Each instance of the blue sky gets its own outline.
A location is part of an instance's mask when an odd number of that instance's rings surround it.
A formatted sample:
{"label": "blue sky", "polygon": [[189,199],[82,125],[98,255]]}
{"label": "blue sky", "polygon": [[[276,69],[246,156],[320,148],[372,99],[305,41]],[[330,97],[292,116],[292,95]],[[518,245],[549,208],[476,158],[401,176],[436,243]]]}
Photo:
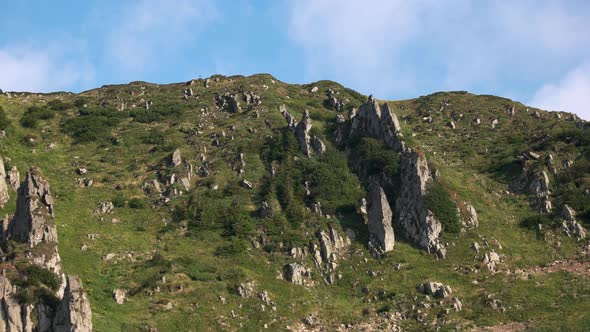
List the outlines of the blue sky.
{"label": "blue sky", "polygon": [[427,0],[257,0],[154,0],[50,1],[13,0],[3,4],[0,14],[0,90],[54,91],[58,90],[79,91],[107,84],[142,80],[159,83],[177,82],[217,74],[237,74],[270,73],[281,80],[292,83],[303,83],[323,79],[332,79],[366,94],[372,93],[382,99],[405,99],[443,90],[467,90],[471,92],[501,95],[544,109],[574,112],[590,120],[590,1],[517,0],[513,1]]}

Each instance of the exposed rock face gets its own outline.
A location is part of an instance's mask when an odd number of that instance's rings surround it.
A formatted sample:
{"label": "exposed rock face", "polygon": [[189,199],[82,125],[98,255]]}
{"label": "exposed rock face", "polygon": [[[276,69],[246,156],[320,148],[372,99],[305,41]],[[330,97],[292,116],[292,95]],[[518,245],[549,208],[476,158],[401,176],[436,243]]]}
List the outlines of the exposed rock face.
{"label": "exposed rock face", "polygon": [[492,251],[490,252],[485,254],[483,258],[482,262],[488,269],[492,271],[496,271],[496,265],[500,262],[500,258],[498,254],[496,252]]}
{"label": "exposed rock face", "polygon": [[283,105],[279,107],[280,112],[287,121],[290,129],[294,130],[296,138],[303,153],[308,157],[312,157],[314,155],[319,156],[326,152],[326,147],[320,138],[310,133],[312,126],[312,121],[308,110],[305,110],[304,114],[300,122],[298,124],[293,116],[289,113]]}
{"label": "exposed rock face", "polygon": [[442,299],[450,297],[452,293],[451,287],[438,282],[428,282],[418,286],[418,292],[431,296],[435,298]]}
{"label": "exposed rock face", "polygon": [[237,95],[226,92],[225,94],[217,96],[216,98],[216,102],[218,110],[223,111],[223,110],[227,110],[232,113],[238,113],[242,111],[239,101],[239,99]]}
{"label": "exposed rock face", "polygon": [[17,166],[13,166],[9,172],[8,170],[7,178],[9,186],[15,191],[17,191],[19,186],[20,186],[20,175],[16,167]]}
{"label": "exposed rock face", "polygon": [[240,283],[240,284],[237,288],[238,295],[243,298],[249,298],[254,296],[256,288],[254,282],[250,281],[251,282],[244,283]]}
{"label": "exposed rock face", "polygon": [[369,246],[377,249],[381,252],[385,252],[393,250],[395,242],[394,232],[392,226],[392,219],[393,215],[384,191],[378,184],[374,183],[369,188],[367,215],[368,213]]}
{"label": "exposed rock face", "polygon": [[522,173],[515,183],[516,189],[520,191],[534,196],[534,201],[537,211],[544,213],[549,213],[552,208],[552,204],[548,197],[551,193],[549,187],[550,184],[548,175],[545,171],[535,172],[528,167],[526,161],[524,161]]}
{"label": "exposed rock face", "polygon": [[422,154],[408,149],[407,152],[402,153],[401,166],[401,190],[399,196],[396,201],[396,209],[399,214],[399,223],[406,237],[422,248],[435,253],[440,257],[444,257],[446,253],[443,247],[439,244],[438,237],[442,229],[440,222],[436,219],[432,212],[427,208],[424,197],[427,190],[427,184],[432,180],[430,171],[427,164],[426,159]]}
{"label": "exposed rock face", "polygon": [[21,304],[16,294],[19,289],[11,284],[4,271],[15,268],[13,261],[5,261],[5,267],[0,278],[0,303],[2,307],[0,311],[0,331],[71,331],[92,332],[92,327],[90,305],[78,278],[64,275],[60,257],[57,248],[57,234],[53,212],[53,200],[48,183],[37,168],[32,167],[26,175],[26,179],[18,191],[16,216],[7,225],[3,225],[3,240],[12,239],[19,245],[26,246],[30,251],[27,257],[31,263],[42,267],[54,273],[62,280],[61,285],[54,294],[59,301],[55,304],[50,304],[40,300],[34,304]]}
{"label": "exposed rock face", "polygon": [[116,303],[119,304],[123,304],[127,299],[127,291],[123,289],[117,289],[113,290],[113,298],[114,298]]}
{"label": "exposed rock face", "polygon": [[569,205],[564,205],[562,212],[562,216],[564,219],[562,225],[562,227],[568,236],[571,236],[577,239],[582,239],[586,238],[586,229],[576,221],[575,215],[575,211],[568,206]]}
{"label": "exposed rock face", "polygon": [[397,117],[387,103],[381,105],[370,95],[368,99],[360,108],[358,114],[351,114],[351,125],[352,131],[360,131],[366,135],[381,139],[388,147],[400,153],[401,167],[400,166],[401,186],[400,193],[396,201],[396,211],[398,222],[405,236],[415,244],[420,247],[436,254],[443,259],[446,255],[446,249],[439,243],[438,238],[442,228],[440,223],[426,206],[424,198],[428,185],[432,180],[431,173],[424,155],[406,146]]}
{"label": "exposed rock face", "polygon": [[401,138],[401,127],[396,116],[387,103],[384,103],[381,107],[378,103],[372,96],[369,96],[368,100],[361,106],[357,115],[351,118],[353,128],[358,128],[367,135],[382,139],[388,146],[394,150],[399,152],[405,149],[405,145]]}
{"label": "exposed rock face", "polygon": [[464,221],[465,226],[474,227],[478,227],[478,216],[476,211],[474,207],[470,204],[466,203],[465,206],[467,214],[467,218]]}
{"label": "exposed rock face", "polygon": [[8,187],[6,181],[6,175],[5,171],[4,164],[2,157],[0,155],[0,208],[2,207],[8,202],[9,198]]}
{"label": "exposed rock face", "polygon": [[301,265],[297,263],[292,263],[285,266],[285,276],[286,280],[294,284],[299,285],[303,285],[304,283],[304,277],[309,274],[308,273],[307,269]]}
{"label": "exposed rock face", "polygon": [[92,319],[90,304],[85,291],[83,290],[81,280],[76,276],[68,276],[64,296],[56,311],[55,317],[53,321],[53,330],[56,332],[71,332],[75,331],[84,332],[92,332]]}
{"label": "exposed rock face", "polygon": [[325,105],[338,111],[342,110],[344,106],[344,102],[337,98],[336,95],[337,93],[332,89],[328,89],[326,93],[327,98],[325,102]]}
{"label": "exposed rock face", "polygon": [[181,153],[179,149],[175,149],[170,158],[170,161],[171,165],[175,167],[180,165],[182,162]]}
{"label": "exposed rock face", "polygon": [[[323,230],[316,232],[315,237],[319,242],[319,246],[316,241],[311,241],[309,247],[293,248],[287,254],[296,259],[302,259],[306,258],[308,254],[311,254],[316,266],[325,278],[324,280],[326,284],[333,284],[336,279],[336,271],[338,259],[343,256],[350,246],[350,239],[346,236],[341,236],[336,229],[330,226],[328,230]],[[289,274],[287,266],[285,272],[286,277]],[[310,274],[310,269],[305,269],[305,273]]]}

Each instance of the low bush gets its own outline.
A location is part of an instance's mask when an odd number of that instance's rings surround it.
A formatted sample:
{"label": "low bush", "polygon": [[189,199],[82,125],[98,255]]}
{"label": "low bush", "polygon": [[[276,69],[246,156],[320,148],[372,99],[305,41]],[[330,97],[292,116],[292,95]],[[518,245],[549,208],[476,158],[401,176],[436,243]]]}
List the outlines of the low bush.
{"label": "low bush", "polygon": [[0,130],[4,130],[9,126],[11,122],[7,117],[6,113],[3,107],[0,104]]}
{"label": "low bush", "polygon": [[55,115],[53,111],[45,107],[39,106],[30,106],[27,110],[22,116],[20,120],[21,125],[24,127],[33,129],[37,127],[40,120],[48,120],[54,117]]}
{"label": "low bush", "polygon": [[451,233],[456,233],[460,231],[460,222],[456,204],[452,199],[448,190],[442,182],[437,180],[431,184],[425,196],[425,201],[428,208],[442,224],[444,230]]}

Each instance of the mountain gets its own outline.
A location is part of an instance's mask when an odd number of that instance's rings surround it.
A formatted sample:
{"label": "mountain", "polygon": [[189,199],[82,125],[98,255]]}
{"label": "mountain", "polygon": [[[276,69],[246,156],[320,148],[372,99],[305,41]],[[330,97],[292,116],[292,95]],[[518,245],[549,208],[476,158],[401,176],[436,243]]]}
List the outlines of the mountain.
{"label": "mountain", "polygon": [[461,91],[436,93],[408,100],[388,101],[361,94],[328,80],[302,85],[284,83],[267,74],[249,76],[217,76],[173,84],[134,83],[110,85],[77,94],[12,92],[0,93],[0,214],[3,226],[0,331],[194,331],[213,330],[374,331],[475,330],[587,330],[590,326],[590,247],[585,230],[590,226],[590,132],[588,123],[569,113],[544,111],[504,98]]}

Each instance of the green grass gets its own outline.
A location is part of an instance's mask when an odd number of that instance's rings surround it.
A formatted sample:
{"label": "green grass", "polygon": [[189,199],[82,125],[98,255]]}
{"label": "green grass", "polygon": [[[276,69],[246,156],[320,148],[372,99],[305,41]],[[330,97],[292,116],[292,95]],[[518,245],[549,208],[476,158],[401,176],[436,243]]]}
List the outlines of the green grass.
{"label": "green grass", "polygon": [[[383,259],[373,259],[366,249],[367,229],[353,207],[364,194],[362,183],[369,176],[380,176],[392,204],[399,189],[399,156],[375,139],[349,136],[339,148],[332,142],[337,112],[322,106],[328,87],[339,92],[338,99],[347,100],[345,111],[362,103],[365,97],[334,82],[322,81],[304,85],[285,84],[265,74],[248,77],[222,77],[205,88],[202,80],[191,87],[198,98],[182,99],[185,84],[159,85],[142,82],[107,86],[75,95],[31,95],[9,99],[0,94],[0,126],[8,136],[0,143],[0,154],[23,173],[31,164],[41,168],[54,193],[60,253],[67,273],[80,275],[91,301],[95,331],[141,331],[146,324],[162,331],[237,330],[261,330],[267,323],[270,330],[284,330],[313,312],[325,326],[373,321],[380,312],[403,312],[415,315],[411,306],[427,300],[415,290],[418,284],[431,280],[447,283],[464,303],[464,310],[437,321],[445,331],[460,326],[489,326],[504,322],[524,322],[533,330],[586,329],[590,323],[588,311],[589,280],[566,273],[553,273],[522,280],[504,273],[463,272],[480,267],[483,253],[493,250],[501,254],[500,272],[543,265],[557,259],[575,257],[581,245],[554,228],[556,216],[539,218],[525,195],[506,194],[518,169],[517,156],[527,151],[551,151],[558,165],[565,160],[574,160],[574,167],[551,177],[554,204],[559,211],[564,203],[579,210],[582,222],[587,223],[585,190],[588,155],[587,131],[577,130],[575,124],[542,111],[543,120],[535,119],[525,105],[502,98],[457,92],[438,93],[416,99],[389,102],[401,121],[405,138],[411,145],[425,151],[432,169],[439,169],[444,185],[430,186],[436,194],[434,212],[445,225],[442,241],[449,244],[447,260],[438,260],[401,239]],[[350,254],[339,260],[337,270],[343,278],[328,287],[316,268],[311,278],[318,284],[310,288],[293,285],[278,277],[284,265],[294,261],[284,253],[291,247],[308,245],[316,231],[330,225],[357,231]],[[153,204],[157,197],[144,195],[142,182],[155,178],[159,164],[177,148],[196,171],[202,164],[199,155],[204,152],[213,172],[208,178],[193,177],[190,192],[173,199],[167,205]],[[278,109],[283,103],[297,119],[309,109],[316,133],[327,144],[328,152],[322,158],[304,158]],[[262,97],[262,105],[249,108],[241,101],[244,112],[236,114],[216,111],[214,96],[226,92],[253,91]],[[455,201],[472,203],[479,215],[479,228],[457,232]],[[268,306],[262,311],[259,297],[244,299],[236,295],[237,284],[254,280],[258,292],[267,290],[277,309]],[[491,311],[481,299],[494,293],[508,309],[505,313]],[[101,199],[115,202],[115,210],[102,218],[92,213]],[[114,288],[130,289],[129,301],[119,306],[111,297]],[[262,200],[273,205],[274,218],[262,219],[258,213]],[[306,207],[319,200],[330,220],[313,215]],[[232,168],[241,151],[247,164],[242,178]],[[409,331],[430,328],[411,318],[400,323]],[[75,177],[91,177],[95,185],[84,189],[76,186]],[[252,238],[264,235],[267,244],[259,249],[251,247]],[[11,200],[0,214],[14,213],[16,193],[11,192]],[[484,238],[491,244],[476,254],[470,247],[474,241],[483,246]],[[226,137],[218,137],[221,147],[211,145],[212,136],[224,130]],[[129,258],[108,262],[101,258],[110,253]],[[238,186],[241,178],[254,183],[253,191]],[[279,166],[277,176],[270,178],[269,169],[272,161]],[[432,309],[426,322],[430,323],[443,309]],[[35,118],[35,126],[23,126],[22,118]],[[35,105],[52,116],[36,116]],[[89,169],[85,176],[75,174],[79,166]],[[445,125],[451,118],[458,125],[454,131]],[[304,182],[309,180],[311,196],[305,195]],[[547,225],[541,234],[535,229],[537,222]],[[515,103],[517,114],[512,118],[507,111]],[[310,256],[301,262],[310,267],[315,266]],[[55,151],[45,149],[50,142],[59,146]],[[145,99],[153,101],[149,111],[144,109]],[[498,127],[491,129],[492,119],[499,119]],[[378,271],[378,277],[370,277],[367,271]],[[217,191],[209,189],[211,184],[220,185]],[[94,241],[87,234],[100,234]],[[169,300],[174,308],[164,309]],[[238,318],[229,318],[233,309]],[[308,92],[315,85],[319,92]],[[432,123],[422,119],[431,115]]]}

